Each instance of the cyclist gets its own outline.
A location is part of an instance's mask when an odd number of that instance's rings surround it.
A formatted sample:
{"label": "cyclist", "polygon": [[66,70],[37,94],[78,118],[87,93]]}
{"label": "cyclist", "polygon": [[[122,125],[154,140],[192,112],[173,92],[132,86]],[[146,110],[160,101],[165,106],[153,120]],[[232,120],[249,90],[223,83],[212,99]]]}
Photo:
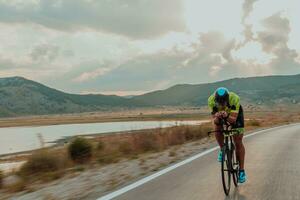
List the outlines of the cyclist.
{"label": "cyclist", "polygon": [[[244,122],[243,109],[240,103],[240,99],[238,95],[233,92],[229,92],[225,87],[220,87],[209,97],[208,101],[208,105],[211,111],[213,123],[216,132],[215,137],[221,149],[224,141],[224,137],[221,133],[220,119],[222,118],[231,124],[233,129],[239,130],[239,133],[233,136],[234,141],[236,149],[237,158],[239,162],[240,168],[238,175],[238,182],[243,184],[246,180],[246,174],[244,168],[245,149],[242,141],[243,137],[244,129]],[[218,161],[221,162],[222,160],[222,151],[219,151],[218,156]]]}

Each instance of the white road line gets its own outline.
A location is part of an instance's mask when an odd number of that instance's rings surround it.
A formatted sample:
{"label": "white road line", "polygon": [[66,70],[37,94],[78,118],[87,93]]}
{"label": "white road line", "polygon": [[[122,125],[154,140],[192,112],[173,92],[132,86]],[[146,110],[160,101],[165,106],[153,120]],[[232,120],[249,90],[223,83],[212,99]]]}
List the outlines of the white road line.
{"label": "white road line", "polygon": [[[195,155],[187,159],[180,162],[155,173],[129,185],[119,189],[115,191],[97,199],[98,200],[110,200],[127,192],[144,184],[154,179],[171,171],[179,167],[189,163],[212,152],[220,148],[217,146],[212,148],[201,153]],[[245,134],[245,138],[246,138],[259,134],[271,131],[272,130],[289,126],[294,125],[298,125],[296,124],[288,124],[290,125],[285,125],[271,128],[262,130],[246,135]]]}

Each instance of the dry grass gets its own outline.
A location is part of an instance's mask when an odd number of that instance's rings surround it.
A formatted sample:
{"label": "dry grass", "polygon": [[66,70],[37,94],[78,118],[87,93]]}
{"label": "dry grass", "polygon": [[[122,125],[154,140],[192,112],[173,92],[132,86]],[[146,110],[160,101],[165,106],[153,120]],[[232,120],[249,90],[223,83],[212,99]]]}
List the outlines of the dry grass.
{"label": "dry grass", "polygon": [[151,152],[156,152],[164,150],[172,146],[179,145],[187,142],[201,139],[207,136],[207,132],[211,129],[211,123],[199,126],[179,126],[161,129],[161,128],[149,130],[145,130],[137,132],[125,134],[121,134],[100,136],[97,138],[98,140],[96,144],[96,160],[102,164],[105,164],[117,162],[123,158],[133,158],[140,154]]}
{"label": "dry grass", "polygon": [[24,180],[20,180],[15,183],[10,185],[9,185],[4,188],[6,192],[7,191],[9,193],[14,193],[22,191],[26,189],[26,184]]}
{"label": "dry grass", "polygon": [[250,120],[246,122],[246,126],[252,126],[257,127],[261,126],[261,122],[257,120],[253,119]]}
{"label": "dry grass", "polygon": [[34,175],[40,173],[46,172],[50,172],[55,171],[60,169],[60,161],[57,157],[56,155],[51,154],[47,152],[39,152],[37,153],[32,155],[28,160],[22,167],[20,171],[21,174],[26,176],[29,175]]}
{"label": "dry grass", "polygon": [[169,157],[175,157],[177,155],[176,151],[170,151],[169,153]]}
{"label": "dry grass", "polygon": [[68,159],[65,152],[58,154],[54,152],[50,152],[45,150],[42,150],[35,153],[29,157],[27,161],[20,169],[17,173],[22,179],[25,183],[27,183],[37,181],[42,181],[46,182],[54,180],[59,178],[63,176],[64,175],[64,171],[68,166],[67,161],[68,163]]}

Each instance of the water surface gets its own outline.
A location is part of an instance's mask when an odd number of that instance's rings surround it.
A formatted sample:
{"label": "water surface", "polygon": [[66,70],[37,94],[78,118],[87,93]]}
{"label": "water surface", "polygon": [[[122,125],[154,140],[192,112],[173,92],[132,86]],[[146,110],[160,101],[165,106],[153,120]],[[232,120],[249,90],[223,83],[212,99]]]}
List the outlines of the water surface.
{"label": "water surface", "polygon": [[55,125],[45,126],[23,127],[16,127],[0,128],[0,155],[19,152],[31,150],[36,149],[41,147],[41,137],[47,146],[52,145],[48,142],[52,142],[65,137],[79,135],[98,134],[104,133],[126,131],[133,130],[137,130],[161,127],[169,127],[182,124],[189,125],[199,124],[208,121],[204,120],[202,121],[139,121],[117,122],[90,123],[82,124],[75,124]]}

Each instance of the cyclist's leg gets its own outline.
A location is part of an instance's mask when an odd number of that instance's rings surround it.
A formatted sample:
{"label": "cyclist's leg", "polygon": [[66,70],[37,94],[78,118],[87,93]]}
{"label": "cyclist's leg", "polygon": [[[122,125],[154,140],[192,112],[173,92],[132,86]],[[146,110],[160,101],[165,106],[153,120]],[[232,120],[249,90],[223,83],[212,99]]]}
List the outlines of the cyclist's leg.
{"label": "cyclist's leg", "polygon": [[237,158],[239,162],[240,168],[242,170],[244,170],[245,151],[245,148],[243,142],[244,124],[244,118],[243,109],[241,105],[240,108],[236,123],[233,127],[234,128],[239,130],[241,132],[237,135],[234,135],[233,137],[236,148],[236,152]]}
{"label": "cyclist's leg", "polygon": [[222,133],[221,134],[221,129],[222,127],[220,125],[214,124],[214,130],[216,131],[215,133],[215,137],[221,149],[223,147],[224,139],[224,137]]}
{"label": "cyclist's leg", "polygon": [[236,152],[237,158],[239,162],[240,168],[242,170],[244,170],[244,166],[245,154],[245,148],[242,140],[243,138],[243,134],[237,134],[239,135],[234,135],[233,137],[236,148]]}

